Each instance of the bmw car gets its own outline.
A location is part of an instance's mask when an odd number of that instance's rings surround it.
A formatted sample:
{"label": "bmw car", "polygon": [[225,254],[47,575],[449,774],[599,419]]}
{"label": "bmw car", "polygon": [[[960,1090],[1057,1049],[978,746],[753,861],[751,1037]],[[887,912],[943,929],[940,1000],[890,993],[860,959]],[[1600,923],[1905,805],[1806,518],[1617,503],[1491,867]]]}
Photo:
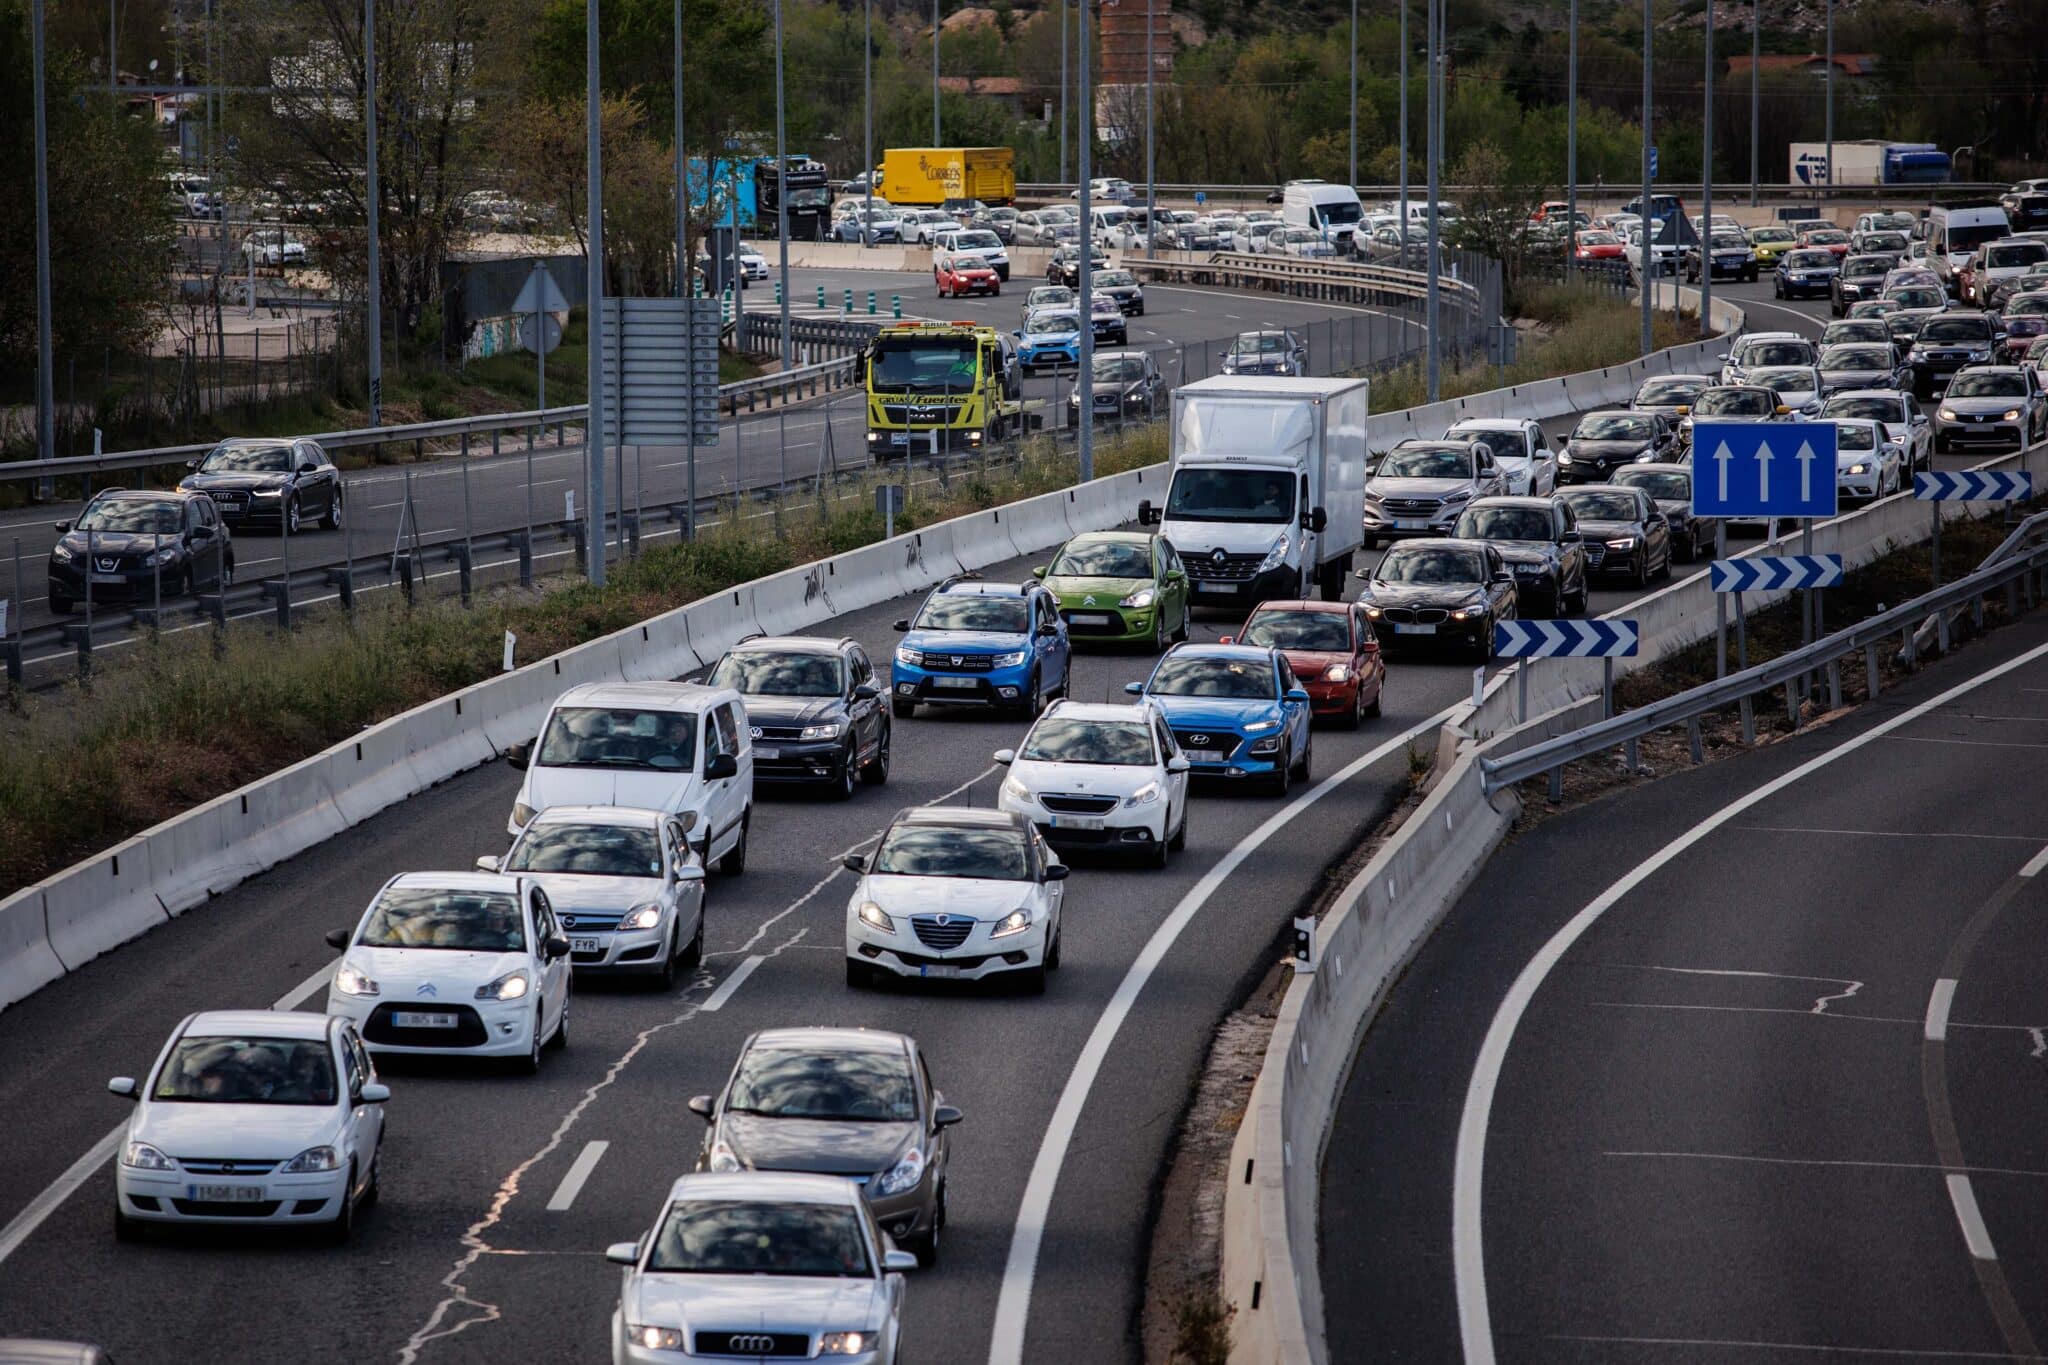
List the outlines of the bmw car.
{"label": "bmw car", "polygon": [[1156,700],[1194,774],[1255,781],[1284,796],[1294,781],[1309,779],[1312,759],[1311,698],[1280,651],[1270,647],[1181,644],[1174,647],[1158,662],[1147,681],[1128,683],[1126,692]]}
{"label": "bmw car", "polygon": [[1188,575],[1175,549],[1161,536],[1141,532],[1099,531],[1080,534],[1062,545],[1049,565],[1033,570],[1056,600],[1071,639],[1148,644],[1161,651],[1171,642],[1187,639],[1189,628]]}
{"label": "bmw car", "polygon": [[1682,562],[1692,563],[1713,553],[1720,518],[1695,516],[1692,511],[1694,470],[1690,465],[1660,463],[1634,466],[1618,470],[1612,481],[1619,486],[1639,488],[1647,492],[1668,523],[1673,554]]}
{"label": "bmw car", "polygon": [[1520,617],[1517,580],[1499,547],[1486,541],[1437,538],[1399,543],[1375,566],[1357,571],[1366,584],[1359,598],[1376,630],[1407,646],[1448,646],[1461,649],[1476,663],[1492,659],[1495,623]]}
{"label": "bmw car", "polygon": [[945,581],[926,598],[915,617],[896,622],[896,630],[905,637],[895,650],[891,673],[892,711],[897,718],[911,718],[920,704],[996,706],[1034,718],[1048,697],[1065,695],[1069,684],[1070,647],[1068,629],[1053,595],[1036,581],[1003,584],[956,577]]}
{"label": "bmw car", "polygon": [[[1568,508],[1559,498],[1519,496],[1483,499],[1467,508],[1451,533],[1455,539],[1487,542],[1496,548],[1516,579],[1518,611],[1532,616],[1542,607],[1543,613],[1556,618],[1584,610],[1589,592],[1585,548]],[[1627,470],[1660,466],[1629,466]]]}

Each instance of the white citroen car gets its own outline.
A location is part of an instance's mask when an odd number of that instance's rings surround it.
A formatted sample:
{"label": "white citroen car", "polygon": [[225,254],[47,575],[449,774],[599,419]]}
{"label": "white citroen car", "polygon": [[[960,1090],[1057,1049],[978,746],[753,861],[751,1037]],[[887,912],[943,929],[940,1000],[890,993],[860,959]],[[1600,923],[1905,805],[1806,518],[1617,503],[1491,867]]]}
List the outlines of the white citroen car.
{"label": "white citroen car", "polygon": [[1044,991],[1047,971],[1058,968],[1063,891],[1068,872],[1028,819],[1010,812],[928,806],[903,810],[885,831],[873,856],[847,854],[843,864],[860,876],[846,908],[846,973],[849,986],[865,987],[883,976],[935,979],[977,979],[1013,973],[1032,994]]}
{"label": "white citroen car", "polygon": [[140,1086],[133,1077],[114,1077],[107,1088],[136,1102],[116,1164],[115,1233],[119,1240],[137,1239],[146,1223],[198,1224],[323,1225],[335,1241],[348,1240],[359,1208],[376,1197],[387,1088],[379,1082],[355,1030],[346,1020],[302,1012],[242,1010],[191,1014],[179,1025]]}
{"label": "white citroen car", "polygon": [[543,1044],[565,1047],[570,999],[570,944],[555,919],[548,896],[536,880],[509,874],[435,872],[400,874],[382,888],[355,929],[330,932],[327,942],[343,951],[330,984],[327,1013],[351,1020],[372,1052],[440,1055],[453,1054],[521,1059],[529,1073],[539,1069]]}
{"label": "white citroen car", "polygon": [[1139,853],[1154,867],[1165,867],[1170,851],[1185,847],[1190,762],[1180,754],[1156,704],[1116,705],[1078,703],[1061,700],[1036,720],[1018,749],[997,750],[994,760],[1011,768],[999,793],[998,808],[1024,816],[1055,849]]}
{"label": "white citroen car", "polygon": [[636,1241],[611,1245],[606,1259],[625,1268],[610,1329],[613,1365],[669,1365],[684,1357],[823,1359],[869,1365],[893,1365],[897,1358],[906,1271],[917,1267],[915,1254],[894,1248],[875,1223],[856,1181],[820,1173],[686,1174],[674,1183],[651,1231]]}

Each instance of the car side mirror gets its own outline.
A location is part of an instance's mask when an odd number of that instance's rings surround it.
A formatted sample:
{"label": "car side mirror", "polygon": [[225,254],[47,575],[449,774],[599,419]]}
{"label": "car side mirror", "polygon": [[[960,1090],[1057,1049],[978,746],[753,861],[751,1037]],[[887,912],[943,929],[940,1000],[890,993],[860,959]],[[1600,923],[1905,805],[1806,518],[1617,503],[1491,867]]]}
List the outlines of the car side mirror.
{"label": "car side mirror", "polygon": [[687,862],[676,865],[672,870],[672,880],[678,883],[692,881],[703,882],[707,877],[702,865],[695,862]]}
{"label": "car side mirror", "polygon": [[641,1245],[637,1242],[623,1242],[612,1244],[606,1248],[605,1257],[608,1262],[619,1265],[629,1267],[637,1265]]}
{"label": "car side mirror", "polygon": [[935,1108],[933,1115],[933,1126],[938,1129],[945,1129],[960,1124],[964,1119],[964,1113],[954,1105],[942,1104]]}
{"label": "car side mirror", "polygon": [[189,471],[195,472],[199,470],[201,461],[195,458],[184,461],[184,467]]}
{"label": "car side mirror", "polygon": [[1048,572],[1047,566],[1034,566],[1031,571],[1032,575],[1035,579],[1043,580]]}
{"label": "car side mirror", "polygon": [[1513,581],[1513,575],[1505,571],[1501,571],[1492,575],[1490,581],[1496,584],[1511,582]]}
{"label": "car side mirror", "polygon": [[1304,688],[1297,687],[1288,689],[1284,695],[1284,701],[1298,704],[1307,703],[1310,699],[1308,692]]}
{"label": "car side mirror", "polygon": [[545,941],[544,947],[549,958],[559,958],[568,956],[573,949],[569,939],[565,936],[557,934],[548,937]]}
{"label": "car side mirror", "polygon": [[736,777],[739,771],[736,757],[729,754],[719,754],[709,758],[705,768],[705,778],[713,781],[730,779]]}
{"label": "car side mirror", "polygon": [[1724,363],[1730,360],[1730,353],[1723,352],[1725,353],[1719,353],[1717,358]]}
{"label": "car side mirror", "polygon": [[1159,511],[1148,498],[1140,502],[1138,509],[1138,518],[1139,524],[1144,525],[1158,524],[1161,519]]}
{"label": "car side mirror", "polygon": [[1144,683],[1139,681],[1133,681],[1125,684],[1124,690],[1126,694],[1133,695],[1143,695]]}
{"label": "car side mirror", "polygon": [[1558,539],[1559,544],[1582,544],[1584,539],[1583,534],[1575,529],[1562,532]]}
{"label": "car side mirror", "polygon": [[1305,512],[1301,518],[1303,527],[1313,533],[1321,533],[1327,528],[1327,517],[1326,508],[1316,507]]}
{"label": "car side mirror", "polygon": [[1185,582],[1187,577],[1184,571],[1177,569],[1169,569],[1164,576],[1164,582],[1171,584],[1179,584]]}
{"label": "car side mirror", "polygon": [[1063,881],[1069,878],[1071,870],[1066,864],[1049,864],[1045,869],[1043,880],[1047,882]]}
{"label": "car side mirror", "polygon": [[708,1122],[714,1118],[715,1111],[714,1098],[709,1095],[697,1095],[687,1100],[687,1107],[689,1111]]}
{"label": "car side mirror", "polygon": [[388,1101],[391,1096],[391,1089],[381,1082],[368,1082],[362,1086],[357,1098],[363,1103],[380,1104]]}
{"label": "car side mirror", "polygon": [[329,931],[323,937],[328,946],[338,950],[343,950],[348,947],[352,936],[352,930],[344,928]]}
{"label": "car side mirror", "polygon": [[134,1077],[118,1076],[109,1079],[107,1086],[108,1091],[115,1095],[133,1100],[139,1099],[139,1089]]}
{"label": "car side mirror", "polygon": [[843,854],[840,861],[842,866],[858,875],[865,875],[866,869],[866,860],[864,855],[856,853]]}
{"label": "car side mirror", "polygon": [[54,528],[59,535],[68,533],[72,528],[72,522],[67,520],[55,523]]}
{"label": "car side mirror", "polygon": [[874,700],[878,698],[880,694],[875,684],[864,682],[856,685],[852,693],[852,700],[857,702]]}
{"label": "car side mirror", "polygon": [[1165,766],[1168,773],[1173,774],[1184,773],[1190,771],[1192,766],[1191,762],[1184,754],[1176,753],[1168,758]]}
{"label": "car side mirror", "polygon": [[1057,621],[1053,619],[1048,619],[1041,622],[1036,633],[1041,636],[1052,636],[1056,637],[1059,632],[1059,627]]}
{"label": "car side mirror", "polygon": [[907,619],[900,619],[894,623],[893,629],[899,633],[907,633],[911,628],[911,622]]}
{"label": "car side mirror", "polygon": [[899,1273],[917,1270],[920,1263],[914,1253],[893,1248],[884,1252],[883,1267],[885,1273]]}
{"label": "car side mirror", "polygon": [[497,873],[501,871],[502,858],[495,856],[485,855],[478,857],[475,861],[475,866],[478,871],[489,873]]}
{"label": "car side mirror", "polygon": [[1218,645],[1230,645],[1234,643],[1234,636],[1226,635],[1219,638]]}
{"label": "car side mirror", "polygon": [[306,462],[299,465],[296,471],[299,475],[318,473],[318,466],[310,462]]}
{"label": "car side mirror", "polygon": [[516,770],[525,770],[529,767],[532,747],[531,742],[521,742],[508,746],[505,755],[508,765]]}
{"label": "car side mirror", "polygon": [[1008,765],[1014,762],[1016,758],[1016,750],[1008,748],[995,750],[991,758],[996,764]]}

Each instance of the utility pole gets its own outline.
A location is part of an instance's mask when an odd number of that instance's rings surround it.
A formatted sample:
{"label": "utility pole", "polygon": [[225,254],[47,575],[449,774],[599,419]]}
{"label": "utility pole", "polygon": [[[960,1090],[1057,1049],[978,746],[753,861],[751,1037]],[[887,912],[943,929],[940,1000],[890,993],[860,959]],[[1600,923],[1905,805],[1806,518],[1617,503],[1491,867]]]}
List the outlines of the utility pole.
{"label": "utility pole", "polygon": [[[683,17],[682,0],[674,0],[673,82],[674,120],[673,136],[677,187],[677,210],[676,239],[678,296],[686,301],[686,391],[690,414],[685,426],[687,515],[683,524],[685,537],[694,541],[697,525],[696,410],[697,380],[694,358],[694,291],[691,284],[692,259],[688,247],[689,181],[686,145]],[[707,207],[710,199],[708,176],[713,172],[707,156]]]}
{"label": "utility pole", "polygon": [[[1350,67],[1349,160],[1349,186],[1355,190],[1358,183],[1358,167],[1357,163],[1358,143],[1357,111],[1358,97],[1358,0],[1352,0],[1350,15]],[[1149,0],[1148,1],[1148,44],[1149,40]],[[1148,102],[1149,98],[1149,80],[1148,76]]]}
{"label": "utility pole", "polygon": [[1568,279],[1576,270],[1575,247],[1576,243],[1577,157],[1576,130],[1577,114],[1578,54],[1578,0],[1570,0],[1568,16],[1568,65],[1567,204],[1567,216],[1565,240],[1565,271]]}
{"label": "utility pole", "polygon": [[1407,262],[1407,243],[1409,184],[1409,68],[1410,46],[1408,24],[1411,0],[1399,0],[1399,68],[1400,90],[1399,115],[1399,195],[1398,228],[1401,234],[1401,253],[1396,261],[1404,267]]}
{"label": "utility pole", "polygon": [[933,131],[932,147],[942,146],[940,95],[940,0],[933,0],[932,70]]}
{"label": "utility pole", "polygon": [[1439,216],[1437,210],[1440,191],[1440,126],[1438,118],[1441,88],[1439,79],[1443,21],[1447,16],[1441,11],[1440,0],[1425,0],[1428,16],[1426,43],[1427,67],[1426,150],[1428,197],[1427,207],[1426,364],[1426,392],[1429,403],[1439,401],[1441,369],[1439,273],[1441,269]]}
{"label": "utility pole", "polygon": [[789,239],[787,207],[784,62],[783,15],[782,0],[774,0],[776,145],[776,222],[779,250],[780,306],[780,360],[785,371],[791,367],[793,359],[789,265]]}
{"label": "utility pole", "polygon": [[607,578],[606,493],[604,458],[604,272],[603,171],[601,151],[600,56],[600,0],[586,0],[586,84],[587,246],[586,279],[588,324],[586,456],[586,560],[588,581],[602,588]]}
{"label": "utility pole", "polygon": [[864,0],[863,56],[864,62],[864,146],[863,181],[865,190],[864,217],[860,237],[863,248],[872,248],[874,179],[873,134],[872,41],[872,0]]}
{"label": "utility pole", "polygon": [[1760,69],[1760,0],[1751,0],[1752,13],[1751,17],[1752,47],[1750,119],[1749,123],[1751,168],[1749,206],[1753,208],[1758,205],[1760,129],[1759,119],[1760,91],[1759,73]]}
{"label": "utility pole", "polygon": [[1699,307],[1699,329],[1702,339],[1712,334],[1711,320],[1713,272],[1713,209],[1714,103],[1716,76],[1714,49],[1714,0],[1706,0],[1705,14],[1704,117],[1702,172],[1701,293]]}
{"label": "utility pole", "polygon": [[1652,351],[1652,298],[1654,291],[1654,240],[1656,224],[1652,209],[1652,160],[1653,150],[1652,107],[1653,85],[1652,58],[1652,0],[1643,0],[1642,71],[1642,184],[1640,204],[1641,251],[1639,277],[1641,299],[1640,350],[1645,356]]}
{"label": "utility pole", "polygon": [[1059,107],[1059,177],[1061,184],[1066,182],[1068,170],[1068,127],[1070,119],[1069,103],[1068,48],[1068,0],[1059,0],[1061,68]]}
{"label": "utility pole", "polygon": [[110,100],[117,96],[118,73],[117,54],[117,8],[118,0],[109,0],[108,57],[108,80]]}
{"label": "utility pole", "polygon": [[51,271],[48,199],[48,160],[46,103],[45,0],[31,0],[33,128],[35,159],[36,296],[38,331],[38,454],[41,459],[54,459],[54,368],[52,338]]}
{"label": "utility pole", "polygon": [[1094,334],[1091,292],[1093,240],[1090,182],[1092,171],[1092,88],[1090,80],[1090,30],[1086,0],[1077,5],[1078,29],[1078,128],[1079,231],[1076,281],[1080,315],[1078,375],[1076,381],[1079,424],[1077,431],[1078,482],[1086,483],[1094,478],[1092,443],[1093,411],[1092,368]]}
{"label": "utility pole", "polygon": [[1147,28],[1146,41],[1146,197],[1147,204],[1146,225],[1146,253],[1148,258],[1156,256],[1156,169],[1154,131],[1154,43],[1153,30],[1157,0],[1145,0]]}
{"label": "utility pole", "polygon": [[1824,80],[1825,100],[1825,133],[1827,168],[1827,184],[1831,189],[1836,182],[1833,154],[1834,142],[1834,93],[1835,72],[1834,49],[1833,0],[1827,0],[1825,7],[1825,53],[1826,63]]}
{"label": "utility pole", "polygon": [[366,337],[369,420],[371,427],[381,426],[382,374],[381,347],[381,282],[379,228],[380,185],[378,163],[377,75],[375,15],[376,0],[364,0],[365,138],[366,163],[367,295]]}

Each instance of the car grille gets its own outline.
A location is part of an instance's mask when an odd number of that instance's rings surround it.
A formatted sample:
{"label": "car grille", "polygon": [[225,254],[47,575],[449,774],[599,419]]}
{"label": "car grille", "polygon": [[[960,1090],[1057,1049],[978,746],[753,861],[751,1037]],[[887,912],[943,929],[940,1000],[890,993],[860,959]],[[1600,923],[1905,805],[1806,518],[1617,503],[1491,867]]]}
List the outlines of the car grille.
{"label": "car grille", "polygon": [[[475,1010],[467,1005],[426,1001],[401,1005],[393,1001],[375,1007],[361,1031],[366,1042],[396,1046],[439,1048],[462,1048],[479,1046],[487,1040],[488,1034]],[[457,1028],[401,1028],[392,1023],[392,1015],[402,1009],[407,1012],[454,1013],[458,1018]]]}
{"label": "car grille", "polygon": [[693,1353],[700,1355],[723,1355],[753,1358],[762,1357],[808,1358],[812,1341],[807,1334],[758,1332],[697,1332],[693,1340]]}
{"label": "car grille", "polygon": [[1390,515],[1401,518],[1434,518],[1443,506],[1441,500],[1433,498],[1388,498],[1382,500],[1382,505]]}
{"label": "car grille", "polygon": [[992,671],[995,656],[990,654],[955,654],[931,652],[922,653],[922,667],[927,670],[969,673],[986,673]]}
{"label": "car grille", "polygon": [[[1126,625],[1122,614],[1113,608],[1084,608],[1064,610],[1060,613],[1068,624],[1070,635],[1079,636],[1097,635],[1101,636],[1122,635],[1126,633]],[[1101,616],[1107,619],[1091,622],[1077,623],[1075,619],[1076,610],[1083,616]]]}
{"label": "car grille", "polygon": [[895,403],[883,403],[879,405],[884,420],[894,426],[902,427],[915,423],[922,427],[955,425],[967,410],[965,406],[942,404],[926,407]]}
{"label": "car grille", "polygon": [[222,490],[220,491],[209,491],[208,495],[215,504],[221,508],[238,511],[246,507],[250,497],[246,492],[235,490]]}
{"label": "car grille", "polygon": [[1040,795],[1040,803],[1049,811],[1071,814],[1103,814],[1116,808],[1119,798],[1114,796],[1055,794]]}
{"label": "car grille", "polygon": [[173,1197],[171,1203],[177,1211],[188,1216],[210,1217],[266,1218],[275,1214],[282,1201],[255,1201],[251,1202],[191,1200]]}
{"label": "car grille", "polygon": [[1588,568],[1599,568],[1603,563],[1607,547],[1603,544],[1592,542],[1587,542],[1585,548]]}
{"label": "car grille", "polygon": [[1393,623],[1404,624],[1435,624],[1448,620],[1449,614],[1448,609],[1429,607],[1420,608],[1398,607],[1384,608],[1383,619]]}
{"label": "car grille", "polygon": [[217,1175],[225,1174],[240,1175],[254,1175],[270,1173],[279,1162],[274,1159],[178,1158],[179,1167],[186,1172],[194,1174]]}
{"label": "car grille", "polygon": [[1230,730],[1216,730],[1200,731],[1175,729],[1173,733],[1178,747],[1185,749],[1222,751],[1227,754],[1235,750],[1240,742],[1240,737]]}
{"label": "car grille", "polygon": [[578,934],[608,933],[616,931],[622,918],[620,914],[614,912],[572,911],[557,913],[563,929]]}
{"label": "car grille", "polygon": [[796,741],[801,738],[803,727],[793,726],[762,725],[753,728],[753,738],[765,740]]}
{"label": "car grille", "polygon": [[961,945],[972,932],[976,921],[971,916],[944,916],[946,923],[939,923],[940,916],[913,916],[911,922],[918,939],[926,946],[940,952],[949,951]]}
{"label": "car grille", "polygon": [[1253,580],[1265,556],[1258,554],[1226,554],[1219,560],[1212,555],[1185,557],[1189,571],[1201,580],[1217,582],[1240,582]]}

